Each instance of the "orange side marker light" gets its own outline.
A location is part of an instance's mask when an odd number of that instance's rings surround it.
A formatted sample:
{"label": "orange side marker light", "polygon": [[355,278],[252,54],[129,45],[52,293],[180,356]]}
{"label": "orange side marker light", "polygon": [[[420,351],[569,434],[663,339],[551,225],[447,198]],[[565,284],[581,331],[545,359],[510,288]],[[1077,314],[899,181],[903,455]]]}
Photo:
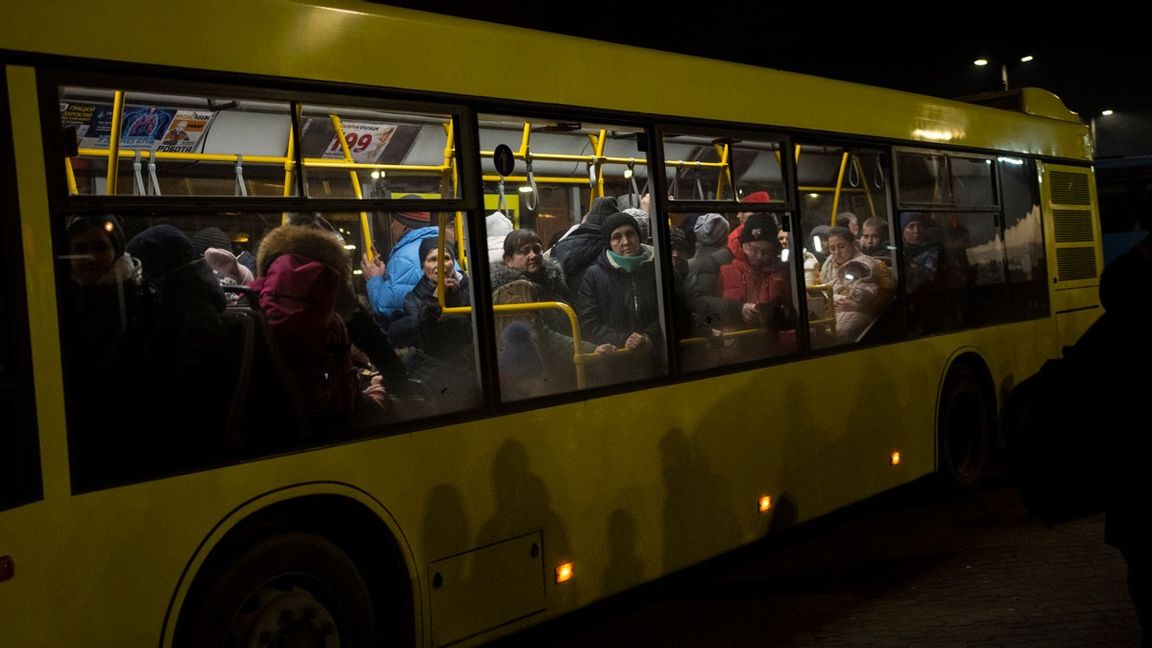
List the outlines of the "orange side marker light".
{"label": "orange side marker light", "polygon": [[558,566],[555,571],[555,579],[557,583],[565,582],[573,578],[573,563],[567,562]]}

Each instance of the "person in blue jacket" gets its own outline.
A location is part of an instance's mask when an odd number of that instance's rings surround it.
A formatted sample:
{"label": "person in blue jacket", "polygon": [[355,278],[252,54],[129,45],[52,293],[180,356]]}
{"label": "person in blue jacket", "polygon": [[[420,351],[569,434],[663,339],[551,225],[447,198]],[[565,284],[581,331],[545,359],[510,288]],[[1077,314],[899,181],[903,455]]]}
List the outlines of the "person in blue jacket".
{"label": "person in blue jacket", "polygon": [[[429,212],[403,212],[392,214],[392,237],[396,242],[385,263],[378,254],[370,263],[366,258],[362,262],[362,269],[367,282],[367,292],[374,311],[390,322],[403,314],[404,300],[424,274],[419,256],[420,241],[437,236],[439,228],[431,225],[431,216]],[[452,240],[452,228],[445,233]],[[404,196],[406,200],[419,196]]]}

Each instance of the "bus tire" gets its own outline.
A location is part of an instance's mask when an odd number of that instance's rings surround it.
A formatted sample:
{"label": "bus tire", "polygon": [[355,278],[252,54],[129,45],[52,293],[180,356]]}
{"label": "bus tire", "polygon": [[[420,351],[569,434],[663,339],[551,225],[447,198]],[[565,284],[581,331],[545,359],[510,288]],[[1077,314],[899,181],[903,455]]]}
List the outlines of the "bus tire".
{"label": "bus tire", "polygon": [[250,548],[219,574],[200,600],[193,602],[194,609],[188,610],[187,635],[175,643],[180,646],[220,646],[251,647],[275,645],[305,645],[329,648],[377,645],[376,618],[371,594],[354,561],[338,545],[318,535],[299,531],[272,536]]}
{"label": "bus tire", "polygon": [[988,464],[989,443],[993,426],[987,394],[977,373],[969,365],[957,363],[952,367],[946,379],[941,395],[938,419],[938,465],[940,476],[950,485],[962,488],[972,487],[979,483],[984,475]]}

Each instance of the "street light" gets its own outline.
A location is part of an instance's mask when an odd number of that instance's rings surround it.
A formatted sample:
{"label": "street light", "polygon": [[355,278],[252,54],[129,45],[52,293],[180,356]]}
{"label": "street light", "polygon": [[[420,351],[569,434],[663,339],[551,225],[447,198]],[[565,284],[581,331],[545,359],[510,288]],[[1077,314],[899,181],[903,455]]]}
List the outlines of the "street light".
{"label": "street light", "polygon": [[[1001,63],[1000,68],[1002,90],[1009,90],[1009,85],[1007,63]],[[990,64],[990,59],[982,57],[974,60],[973,64],[978,67],[984,67]],[[1034,60],[1034,55],[1026,55],[1019,58],[1019,63],[1027,63]]]}

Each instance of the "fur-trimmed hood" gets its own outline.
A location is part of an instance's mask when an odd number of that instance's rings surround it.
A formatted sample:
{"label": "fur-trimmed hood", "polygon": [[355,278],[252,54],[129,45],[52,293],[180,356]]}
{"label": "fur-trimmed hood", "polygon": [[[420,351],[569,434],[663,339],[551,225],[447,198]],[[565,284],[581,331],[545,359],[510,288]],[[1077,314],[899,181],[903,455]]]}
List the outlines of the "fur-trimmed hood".
{"label": "fur-trimmed hood", "polygon": [[325,264],[338,272],[342,282],[348,282],[351,272],[350,261],[342,240],[337,234],[309,226],[295,225],[283,225],[268,232],[261,242],[257,255],[257,276],[262,277],[267,273],[269,266],[275,258],[284,254],[295,254]]}
{"label": "fur-trimmed hood", "polygon": [[555,289],[565,286],[564,274],[559,262],[543,256],[543,266],[541,272],[530,275],[521,270],[509,266],[502,262],[490,264],[490,276],[493,290],[517,280],[524,279]]}

